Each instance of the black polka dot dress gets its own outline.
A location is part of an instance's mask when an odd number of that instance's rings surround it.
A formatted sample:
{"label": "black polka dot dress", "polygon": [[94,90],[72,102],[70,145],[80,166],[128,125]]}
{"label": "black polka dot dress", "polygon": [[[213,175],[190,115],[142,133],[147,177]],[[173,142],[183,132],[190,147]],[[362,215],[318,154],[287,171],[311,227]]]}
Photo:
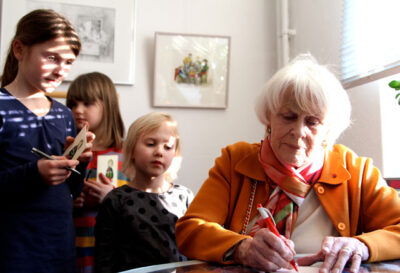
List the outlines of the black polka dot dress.
{"label": "black polka dot dress", "polygon": [[112,190],[103,201],[96,219],[95,234],[95,272],[115,272],[145,266],[187,260],[177,249],[175,237],[175,225],[179,217],[183,216],[193,198],[191,190],[181,185],[173,185],[170,190],[164,193],[150,193],[137,190],[127,185]]}

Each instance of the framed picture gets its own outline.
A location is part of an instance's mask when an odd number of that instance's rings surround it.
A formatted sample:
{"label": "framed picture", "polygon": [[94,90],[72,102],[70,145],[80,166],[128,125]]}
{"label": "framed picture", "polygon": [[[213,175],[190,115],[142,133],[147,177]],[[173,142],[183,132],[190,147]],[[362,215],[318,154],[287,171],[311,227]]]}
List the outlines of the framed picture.
{"label": "framed picture", "polygon": [[195,108],[219,108],[223,109],[227,107],[228,95],[229,73],[230,37],[225,36],[198,35],[155,32],[155,63],[154,80],[153,107],[172,107]]}
{"label": "framed picture", "polygon": [[11,39],[15,33],[16,24],[21,17],[32,10],[42,8],[55,10],[69,19],[78,33],[82,43],[82,49],[69,74],[65,81],[71,81],[79,75],[85,73],[96,71],[101,72],[109,76],[115,84],[134,84],[135,34],[135,0],[87,0],[83,1],[79,0],[2,0],[1,29],[1,37],[0,42],[1,54],[0,59],[3,66]]}

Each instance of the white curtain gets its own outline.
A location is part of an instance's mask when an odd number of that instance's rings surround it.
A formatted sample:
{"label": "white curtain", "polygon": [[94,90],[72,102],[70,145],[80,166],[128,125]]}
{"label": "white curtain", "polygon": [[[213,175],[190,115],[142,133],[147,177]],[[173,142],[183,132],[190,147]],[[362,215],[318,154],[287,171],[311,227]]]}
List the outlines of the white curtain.
{"label": "white curtain", "polygon": [[342,82],[345,87],[351,87],[400,72],[400,0],[344,0],[343,20],[342,63]]}

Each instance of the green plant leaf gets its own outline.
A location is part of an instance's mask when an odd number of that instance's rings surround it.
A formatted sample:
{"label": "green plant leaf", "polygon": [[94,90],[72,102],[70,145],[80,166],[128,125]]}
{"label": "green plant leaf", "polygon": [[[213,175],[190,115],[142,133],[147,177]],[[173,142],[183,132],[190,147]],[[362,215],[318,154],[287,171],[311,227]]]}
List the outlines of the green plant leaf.
{"label": "green plant leaf", "polygon": [[400,93],[397,93],[395,96],[396,99],[399,99]]}
{"label": "green plant leaf", "polygon": [[397,90],[400,90],[400,81],[395,80],[391,81],[388,85],[390,85],[388,86]]}

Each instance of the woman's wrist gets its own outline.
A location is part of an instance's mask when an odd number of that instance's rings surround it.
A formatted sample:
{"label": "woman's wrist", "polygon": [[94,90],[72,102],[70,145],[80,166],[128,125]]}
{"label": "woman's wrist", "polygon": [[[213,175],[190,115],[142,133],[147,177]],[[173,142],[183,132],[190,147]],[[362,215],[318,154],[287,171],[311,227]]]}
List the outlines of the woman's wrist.
{"label": "woman's wrist", "polygon": [[252,239],[250,238],[246,238],[235,245],[232,256],[234,262],[242,264],[243,258],[249,246],[249,244]]}
{"label": "woman's wrist", "polygon": [[367,245],[362,241],[360,241],[362,252],[362,261],[367,261],[369,258],[369,249]]}

